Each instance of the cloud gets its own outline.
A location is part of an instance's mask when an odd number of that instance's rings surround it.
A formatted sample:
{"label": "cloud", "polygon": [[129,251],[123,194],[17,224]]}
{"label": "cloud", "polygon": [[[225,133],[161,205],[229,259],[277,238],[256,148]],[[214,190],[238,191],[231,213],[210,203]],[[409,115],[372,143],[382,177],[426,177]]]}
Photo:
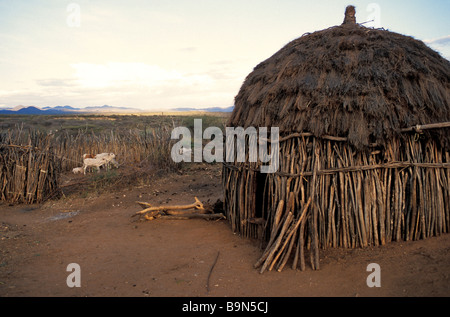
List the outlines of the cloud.
{"label": "cloud", "polygon": [[433,49],[437,51],[445,58],[449,60],[450,60],[450,35],[434,39],[424,40],[424,44],[425,43]]}
{"label": "cloud", "polygon": [[80,86],[88,88],[109,87],[151,87],[156,88],[168,85],[181,86],[188,86],[200,84],[205,85],[211,84],[213,80],[209,76],[201,74],[184,74],[175,70],[167,70],[156,65],[151,65],[143,63],[111,63],[101,64],[80,63],[71,65],[75,70],[75,75],[76,81]]}
{"label": "cloud", "polygon": [[[219,58],[204,62],[202,58],[194,56],[187,66],[176,61],[167,64],[152,62],[131,62],[113,60],[101,62],[81,62],[68,60],[53,71],[45,73],[37,71],[29,76],[28,81],[18,84],[0,87],[0,104],[13,107],[19,104],[41,106],[70,105],[80,107],[101,105],[106,104],[148,109],[154,107],[163,108],[227,106],[232,104],[235,96],[248,71],[245,63],[231,59]],[[195,55],[196,47],[187,45],[181,47],[188,51],[192,49]]]}
{"label": "cloud", "polygon": [[40,79],[36,80],[36,84],[40,86],[49,87],[69,87],[74,86],[76,85],[73,79],[60,79],[54,78],[52,79]]}
{"label": "cloud", "polygon": [[427,44],[442,45],[450,45],[450,35],[448,35],[446,36],[434,39],[425,40],[423,41]]}
{"label": "cloud", "polygon": [[220,69],[186,72],[168,69],[155,65],[140,63],[125,63],[112,62],[108,63],[81,63],[71,64],[72,73],[64,78],[45,78],[34,80],[34,84],[22,89],[6,89],[0,90],[0,103],[10,106],[14,106],[18,104],[45,106],[61,105],[86,106],[105,104],[149,109],[153,107],[166,108],[176,107],[227,106],[232,103],[235,92],[238,88],[234,80],[225,72],[221,73]]}
{"label": "cloud", "polygon": [[197,47],[192,47],[192,46],[190,47],[183,47],[178,49],[178,51],[184,53],[188,53],[197,51]]}

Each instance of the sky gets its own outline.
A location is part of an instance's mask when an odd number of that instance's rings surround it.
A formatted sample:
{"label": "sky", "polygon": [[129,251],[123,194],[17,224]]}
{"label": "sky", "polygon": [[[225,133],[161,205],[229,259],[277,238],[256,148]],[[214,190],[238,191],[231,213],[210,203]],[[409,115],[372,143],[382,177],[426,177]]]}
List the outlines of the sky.
{"label": "sky", "polygon": [[158,111],[184,107],[231,107],[244,80],[257,64],[270,57],[288,43],[304,34],[342,24],[346,5],[355,5],[357,22],[367,26],[380,27],[421,40],[450,60],[450,0],[343,1],[339,0],[192,0],[82,0],[76,1],[54,0],[0,0],[0,108],[22,105],[39,107],[68,105],[80,108],[105,105],[135,108],[150,111]]}

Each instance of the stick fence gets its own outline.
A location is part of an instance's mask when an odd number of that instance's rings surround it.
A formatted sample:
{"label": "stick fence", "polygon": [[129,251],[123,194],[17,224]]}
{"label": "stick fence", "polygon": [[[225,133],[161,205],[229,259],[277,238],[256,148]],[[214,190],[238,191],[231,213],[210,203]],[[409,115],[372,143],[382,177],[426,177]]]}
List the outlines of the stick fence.
{"label": "stick fence", "polygon": [[81,131],[74,135],[64,132],[57,135],[49,134],[35,130],[24,130],[20,128],[0,133],[0,200],[10,203],[39,203],[55,194],[58,190],[60,173],[69,172],[75,167],[81,167],[83,163],[83,154],[94,154],[106,152],[111,152],[115,154],[119,164],[132,167],[145,161],[150,163],[153,168],[160,170],[175,170],[180,167],[180,163],[175,163],[170,159],[171,147],[170,131],[166,126],[142,131],[131,130],[127,132],[117,133],[113,131],[105,133],[85,133]]}

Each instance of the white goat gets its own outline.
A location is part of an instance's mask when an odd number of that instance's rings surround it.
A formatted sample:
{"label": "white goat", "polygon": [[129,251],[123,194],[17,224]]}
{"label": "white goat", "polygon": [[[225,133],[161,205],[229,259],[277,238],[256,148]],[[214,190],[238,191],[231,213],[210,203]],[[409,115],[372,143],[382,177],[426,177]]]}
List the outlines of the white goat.
{"label": "white goat", "polygon": [[107,165],[111,164],[115,167],[117,168],[119,165],[115,158],[116,157],[114,153],[101,153],[96,155],[95,154],[95,158],[100,159],[98,158],[104,159],[107,161]]}
{"label": "white goat", "polygon": [[100,166],[101,166],[105,164],[109,162],[104,158],[85,158],[83,161],[83,171],[85,175],[86,173],[86,169],[89,167],[96,167],[98,172],[100,172]]}
{"label": "white goat", "polygon": [[83,167],[75,167],[77,168],[73,168],[73,173],[76,174],[81,174],[83,171]]}
{"label": "white goat", "polygon": [[86,169],[89,167],[96,167],[98,172],[99,172],[101,166],[105,165],[107,168],[111,164],[116,167],[120,166],[119,165],[117,161],[115,159],[115,154],[113,153],[101,153],[96,155],[90,154],[84,154],[83,156],[83,160],[84,164],[83,166],[84,174],[86,174]]}

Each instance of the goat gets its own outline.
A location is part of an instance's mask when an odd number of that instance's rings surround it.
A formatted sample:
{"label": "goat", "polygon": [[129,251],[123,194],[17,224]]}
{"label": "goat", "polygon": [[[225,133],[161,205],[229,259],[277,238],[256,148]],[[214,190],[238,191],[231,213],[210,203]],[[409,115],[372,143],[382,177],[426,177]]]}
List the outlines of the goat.
{"label": "goat", "polygon": [[97,168],[97,172],[100,172],[100,166],[104,165],[105,164],[109,162],[104,158],[85,158],[83,161],[83,171],[85,175],[86,173],[86,169],[89,167],[95,167]]}
{"label": "goat", "polygon": [[95,158],[100,159],[104,158],[107,162],[107,165],[111,164],[115,167],[117,168],[119,164],[118,163],[115,159],[115,157],[116,157],[114,153],[102,153],[95,155]]}
{"label": "goat", "polygon": [[73,173],[75,174],[79,174],[80,172],[80,175],[83,171],[83,167],[75,167],[77,168],[73,168]]}

